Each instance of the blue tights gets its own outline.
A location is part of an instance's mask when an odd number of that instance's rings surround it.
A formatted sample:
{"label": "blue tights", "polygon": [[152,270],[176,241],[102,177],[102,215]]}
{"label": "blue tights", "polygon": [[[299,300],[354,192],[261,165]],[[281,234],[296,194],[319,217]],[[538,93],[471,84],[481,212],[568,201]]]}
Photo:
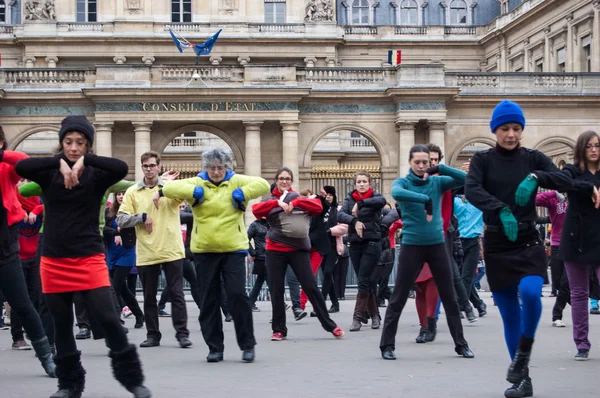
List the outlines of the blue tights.
{"label": "blue tights", "polygon": [[[505,340],[511,358],[513,360],[519,345],[521,335],[533,339],[541,316],[542,310],[541,294],[544,281],[542,277],[538,276],[528,276],[521,279],[520,283],[508,287],[502,290],[493,292],[493,296],[498,307],[501,315],[504,327]],[[520,296],[521,304],[519,301]]]}

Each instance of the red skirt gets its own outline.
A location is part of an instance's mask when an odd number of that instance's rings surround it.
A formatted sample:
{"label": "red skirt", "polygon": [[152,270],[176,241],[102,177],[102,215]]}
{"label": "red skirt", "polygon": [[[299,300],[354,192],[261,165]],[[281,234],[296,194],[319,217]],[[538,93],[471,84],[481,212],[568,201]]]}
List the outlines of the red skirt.
{"label": "red skirt", "polygon": [[110,286],[110,282],[108,270],[104,254],[96,254],[91,256],[76,258],[54,258],[42,256],[40,266],[40,273],[42,285],[42,290],[44,294],[73,292],[89,290]]}
{"label": "red skirt", "polygon": [[429,263],[424,263],[424,264],[421,271],[416,280],[416,283],[421,283],[433,278],[430,268],[428,264]]}

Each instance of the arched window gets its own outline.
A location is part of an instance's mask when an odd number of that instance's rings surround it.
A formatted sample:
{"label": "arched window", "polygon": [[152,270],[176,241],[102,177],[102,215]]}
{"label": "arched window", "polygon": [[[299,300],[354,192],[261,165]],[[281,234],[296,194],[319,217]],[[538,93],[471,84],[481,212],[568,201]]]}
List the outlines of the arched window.
{"label": "arched window", "polygon": [[403,0],[400,7],[400,25],[418,25],[418,3],[414,0]]}
{"label": "arched window", "polygon": [[450,24],[454,25],[467,24],[467,20],[468,10],[467,3],[463,0],[453,0],[450,6]]}
{"label": "arched window", "polygon": [[368,0],[354,0],[352,4],[352,25],[368,25],[370,20],[369,16],[370,10],[370,6]]}

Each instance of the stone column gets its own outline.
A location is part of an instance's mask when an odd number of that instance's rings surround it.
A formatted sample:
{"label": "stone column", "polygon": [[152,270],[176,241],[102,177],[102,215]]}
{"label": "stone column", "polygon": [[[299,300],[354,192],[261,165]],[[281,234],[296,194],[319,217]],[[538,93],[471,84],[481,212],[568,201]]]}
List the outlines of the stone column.
{"label": "stone column", "polygon": [[592,33],[592,38],[591,51],[592,59],[591,72],[600,72],[600,1],[596,0],[594,3],[594,15]]}
{"label": "stone column", "polygon": [[567,26],[566,49],[565,72],[573,72],[577,71],[575,66],[575,62],[574,58],[576,53],[575,37],[576,33],[576,28],[572,25],[572,21],[573,17],[571,16],[567,17],[568,24]]}
{"label": "stone column", "polygon": [[551,72],[553,71],[552,64],[551,52],[552,42],[553,42],[546,34],[544,45],[544,55],[543,68],[543,72]]}
{"label": "stone column", "polygon": [[397,122],[398,127],[399,137],[399,177],[403,177],[407,175],[410,169],[409,162],[409,152],[412,147],[415,143],[415,122]]}
{"label": "stone column", "polygon": [[113,124],[95,124],[95,132],[96,154],[100,156],[112,157],[112,136]]}
{"label": "stone column", "polygon": [[445,159],[446,158],[445,147],[445,132],[446,122],[429,122],[429,142],[439,146]]}
{"label": "stone column", "polygon": [[[246,132],[245,145],[245,155],[244,166],[245,174],[251,176],[262,176],[261,151],[261,127],[264,122],[244,122],[245,132]],[[255,219],[251,211],[252,205],[261,200],[259,199],[248,201],[245,217],[246,226],[248,227],[251,222]]]}
{"label": "stone column", "polygon": [[300,189],[297,185],[299,182],[299,172],[298,149],[298,127],[301,121],[281,121],[280,123],[282,127],[282,165],[291,169],[294,175],[295,189]]}
{"label": "stone column", "polygon": [[135,133],[135,177],[136,181],[142,180],[143,176],[140,159],[142,154],[151,150],[151,132],[152,122],[133,122]]}

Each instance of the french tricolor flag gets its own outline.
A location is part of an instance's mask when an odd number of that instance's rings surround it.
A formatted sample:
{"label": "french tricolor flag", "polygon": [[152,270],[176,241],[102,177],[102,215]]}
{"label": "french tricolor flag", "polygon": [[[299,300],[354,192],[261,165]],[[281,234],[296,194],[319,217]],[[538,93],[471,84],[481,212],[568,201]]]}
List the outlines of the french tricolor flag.
{"label": "french tricolor flag", "polygon": [[394,66],[400,65],[402,61],[401,54],[401,50],[392,50],[388,51],[388,63]]}

